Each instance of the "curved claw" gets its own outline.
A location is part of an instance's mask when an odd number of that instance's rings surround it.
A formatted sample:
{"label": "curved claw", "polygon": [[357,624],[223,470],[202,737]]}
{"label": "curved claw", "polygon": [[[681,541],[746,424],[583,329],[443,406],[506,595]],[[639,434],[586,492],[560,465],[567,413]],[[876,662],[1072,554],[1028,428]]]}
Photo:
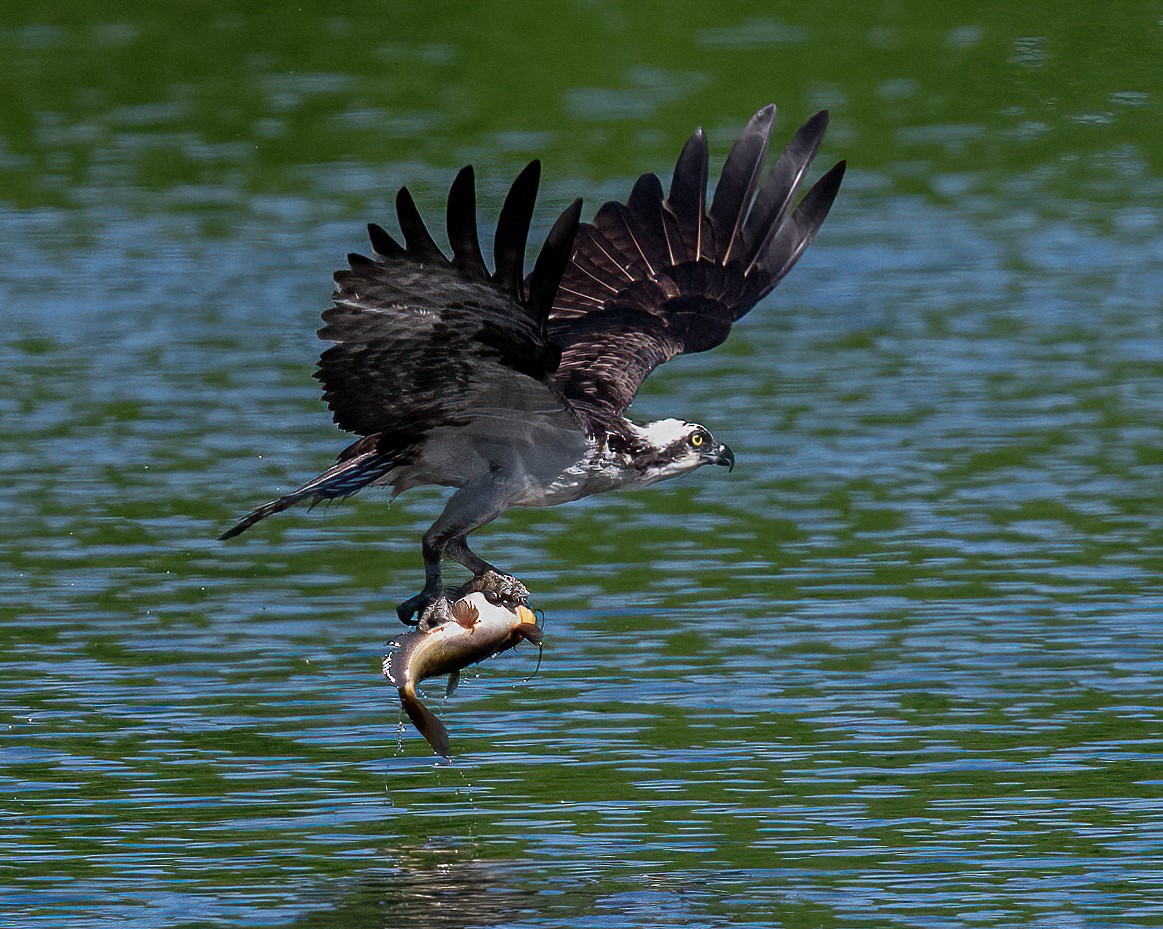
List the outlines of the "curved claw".
{"label": "curved claw", "polygon": [[454,615],[452,609],[452,602],[442,594],[429,602],[420,613],[418,628],[422,632],[426,632],[447,622],[454,620]]}
{"label": "curved claw", "polygon": [[407,625],[418,625],[424,622],[434,609],[437,603],[443,601],[446,607],[450,605],[443,594],[443,588],[438,585],[432,587],[426,586],[420,593],[401,604],[397,608],[397,614],[401,622]]}
{"label": "curved claw", "polygon": [[419,621],[418,618],[413,618],[422,608],[424,604],[422,595],[418,595],[397,606],[397,614],[400,621],[407,625],[417,625]]}

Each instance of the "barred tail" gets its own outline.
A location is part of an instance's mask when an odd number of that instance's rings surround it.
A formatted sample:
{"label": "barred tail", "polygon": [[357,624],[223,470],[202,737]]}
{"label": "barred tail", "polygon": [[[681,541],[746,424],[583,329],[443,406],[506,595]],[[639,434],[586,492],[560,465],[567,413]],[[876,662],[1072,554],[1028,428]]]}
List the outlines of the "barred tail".
{"label": "barred tail", "polygon": [[218,536],[218,540],[227,540],[240,534],[258,522],[303,500],[310,499],[313,505],[321,500],[343,498],[355,493],[384,476],[396,466],[396,458],[374,451],[368,451],[343,460],[310,481],[290,492],[253,510],[232,527]]}
{"label": "barred tail", "polygon": [[293,492],[263,505],[253,510],[233,526],[218,536],[217,539],[221,541],[230,539],[240,534],[253,525],[268,516],[285,509],[302,499]]}

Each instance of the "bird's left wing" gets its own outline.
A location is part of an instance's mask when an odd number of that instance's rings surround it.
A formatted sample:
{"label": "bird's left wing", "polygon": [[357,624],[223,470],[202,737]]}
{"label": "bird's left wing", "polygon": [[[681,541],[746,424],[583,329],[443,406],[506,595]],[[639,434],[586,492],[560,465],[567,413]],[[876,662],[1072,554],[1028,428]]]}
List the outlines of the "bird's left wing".
{"label": "bird's left wing", "polygon": [[562,348],[562,362],[555,378],[565,397],[592,423],[610,422],[629,406],[643,380],[658,365],[678,355],[710,350],[726,339],[733,322],[743,316],[787,274],[820,228],[837,194],[845,167],[842,161],[824,174],[792,210],[793,197],[822,141],[828,113],[818,113],[799,129],[773,170],[764,178],[761,174],[776,107],[768,105],[752,118],[731,150],[709,207],[706,201],[708,158],[706,139],[700,129],[687,142],[675,167],[669,194],[664,197],[660,179],[651,173],[639,178],[626,202],[604,203],[591,224],[582,224],[549,320],[549,335]]}
{"label": "bird's left wing", "polygon": [[349,255],[349,268],[335,273],[334,307],[324,312],[320,338],[335,343],[322,353],[316,375],[324,387],[324,397],[339,427],[362,436],[374,436],[379,451],[403,456],[422,439],[441,427],[469,428],[494,435],[501,441],[538,441],[538,433],[581,432],[551,378],[561,356],[546,334],[546,319],[573,245],[580,211],[580,200],[565,210],[552,228],[528,279],[523,270],[525,247],[539,180],[539,162],[532,162],[516,179],[502,207],[495,237],[495,272],[488,273],[477,237],[473,170],[467,166],[457,175],[448,197],[447,228],[453,258],[447,258],[431,237],[406,187],[395,200],[403,246],[377,225],[368,226],[375,257]]}

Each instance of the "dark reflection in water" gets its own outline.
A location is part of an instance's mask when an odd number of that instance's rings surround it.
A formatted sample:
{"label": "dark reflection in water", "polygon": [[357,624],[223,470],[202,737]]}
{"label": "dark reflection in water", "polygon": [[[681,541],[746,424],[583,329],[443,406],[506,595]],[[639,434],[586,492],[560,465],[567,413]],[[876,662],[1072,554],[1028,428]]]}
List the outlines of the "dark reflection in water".
{"label": "dark reflection in water", "polygon": [[[1157,130],[1158,10],[1149,4],[1089,12],[1041,2],[993,12],[919,5],[742,13],[692,5],[561,7],[546,40],[546,22],[523,8],[372,11],[206,7],[196,23],[174,6],[126,14],[97,2],[67,10],[10,2],[0,14],[7,92],[0,95],[0,503],[0,924],[6,926],[439,926],[573,927],[1158,925],[1163,813],[1159,784],[1163,424],[1163,190]],[[417,584],[416,538],[440,507],[438,495],[359,499],[325,513],[288,513],[233,547],[212,540],[244,508],[322,468],[340,447],[310,379],[329,276],[404,180],[432,216],[455,167],[475,160],[487,224],[516,168],[534,154],[546,159],[541,217],[550,218],[574,196],[624,196],[636,172],[665,169],[694,123],[704,123],[719,158],[741,120],[773,98],[789,128],[820,105],[834,110],[827,153],[853,164],[837,210],[795,274],[718,350],[657,373],[638,402],[638,414],[703,420],[738,453],[737,470],[546,512],[514,512],[481,534],[482,551],[518,571],[550,615],[545,662],[533,680],[534,653],[503,656],[466,681],[441,707],[459,757],[436,766],[377,673],[395,602]]]}
{"label": "dark reflection in water", "polygon": [[320,902],[321,909],[293,922],[302,929],[327,926],[349,926],[353,929],[461,929],[468,926],[509,926],[538,915],[536,892],[511,883],[515,863],[502,860],[487,862],[473,858],[469,848],[435,842],[420,849],[393,848],[392,866],[371,870],[354,881],[340,881],[331,891],[335,899]]}

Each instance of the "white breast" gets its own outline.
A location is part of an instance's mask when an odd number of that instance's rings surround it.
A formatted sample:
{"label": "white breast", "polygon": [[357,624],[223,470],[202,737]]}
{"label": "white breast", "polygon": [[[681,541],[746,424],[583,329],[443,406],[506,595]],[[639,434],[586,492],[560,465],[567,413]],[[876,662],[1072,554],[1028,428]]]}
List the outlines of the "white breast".
{"label": "white breast", "polygon": [[532,487],[513,505],[522,506],[552,506],[595,494],[613,490],[637,482],[638,474],[628,467],[628,463],[624,457],[612,453],[605,447],[590,439],[585,454],[580,460],[561,471],[548,483],[538,488]]}

